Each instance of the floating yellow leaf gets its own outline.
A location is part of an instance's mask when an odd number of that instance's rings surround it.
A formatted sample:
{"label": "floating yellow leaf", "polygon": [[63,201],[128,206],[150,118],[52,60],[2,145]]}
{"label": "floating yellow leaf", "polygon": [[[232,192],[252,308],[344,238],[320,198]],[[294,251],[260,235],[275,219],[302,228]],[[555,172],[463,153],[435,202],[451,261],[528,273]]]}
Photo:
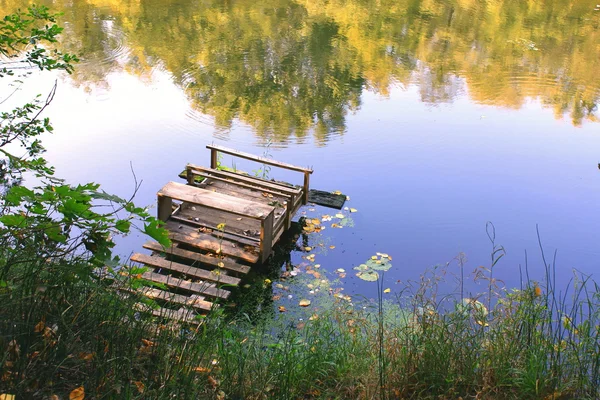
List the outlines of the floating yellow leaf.
{"label": "floating yellow leaf", "polygon": [[302,299],[301,301],[300,299],[299,305],[302,307],[308,307],[311,303],[311,301],[306,299]]}
{"label": "floating yellow leaf", "polygon": [[83,386],[81,386],[77,388],[70,392],[69,396],[69,400],[83,400],[85,397],[85,391]]}
{"label": "floating yellow leaf", "polygon": [[344,215],[340,213],[337,213],[335,216],[335,217],[340,219],[344,218]]}
{"label": "floating yellow leaf", "polygon": [[334,249],[336,247],[334,245],[330,245],[329,247],[330,249]]}
{"label": "floating yellow leaf", "polygon": [[313,247],[308,246],[304,247],[304,250],[306,251],[310,251],[313,249],[311,248]]}
{"label": "floating yellow leaf", "polygon": [[267,279],[264,280],[265,285],[266,284],[269,284],[273,282],[271,280],[267,278]]}
{"label": "floating yellow leaf", "polygon": [[278,306],[279,313],[280,312],[285,312],[288,310],[283,306]]}
{"label": "floating yellow leaf", "polygon": [[341,195],[342,193],[341,191],[338,190],[331,192],[336,195]]}
{"label": "floating yellow leaf", "polygon": [[386,288],[383,292],[384,293],[390,293],[391,291],[391,289],[390,288]]}
{"label": "floating yellow leaf", "polygon": [[372,261],[373,260],[377,260],[378,259],[377,256],[371,256]]}
{"label": "floating yellow leaf", "polygon": [[311,220],[312,224],[316,225],[320,225],[321,221],[319,220],[321,219],[315,218]]}
{"label": "floating yellow leaf", "polygon": [[358,210],[354,208],[350,208],[350,212],[353,213],[357,212]]}

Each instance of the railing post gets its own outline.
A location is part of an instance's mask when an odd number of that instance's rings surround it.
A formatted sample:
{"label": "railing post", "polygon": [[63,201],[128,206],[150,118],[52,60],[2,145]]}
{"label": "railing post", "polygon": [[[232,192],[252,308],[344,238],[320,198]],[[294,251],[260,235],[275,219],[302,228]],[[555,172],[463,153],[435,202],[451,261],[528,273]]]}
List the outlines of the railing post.
{"label": "railing post", "polygon": [[211,147],[211,169],[216,169],[218,165],[218,153],[216,149],[212,149]]}
{"label": "railing post", "polygon": [[304,193],[303,204],[307,204],[308,203],[309,189],[309,185],[310,173],[309,171],[305,171],[304,174]]}
{"label": "railing post", "polygon": [[271,253],[273,241],[274,214],[274,208],[270,213],[261,220],[260,248],[260,262],[264,263]]}
{"label": "railing post", "polygon": [[165,223],[171,215],[172,211],[172,199],[169,197],[163,196],[159,194],[158,197],[157,214],[157,218]]}
{"label": "railing post", "polygon": [[193,185],[194,183],[194,175],[192,171],[192,167],[188,164],[186,167],[186,176],[188,185]]}

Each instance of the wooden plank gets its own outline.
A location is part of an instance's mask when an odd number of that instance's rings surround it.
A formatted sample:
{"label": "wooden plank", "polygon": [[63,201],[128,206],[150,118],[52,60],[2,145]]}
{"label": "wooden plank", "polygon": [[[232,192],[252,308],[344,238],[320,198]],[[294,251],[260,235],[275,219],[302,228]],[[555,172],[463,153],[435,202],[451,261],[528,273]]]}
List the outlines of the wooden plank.
{"label": "wooden plank", "polygon": [[[286,199],[293,195],[282,191],[278,190],[259,186],[255,184],[243,182],[239,179],[234,179],[226,177],[222,177],[212,172],[208,172],[200,171],[196,169],[189,168],[188,176],[192,176],[197,175],[208,179],[221,181],[241,187],[256,191],[261,193],[265,192],[266,193],[283,197]],[[193,185],[195,184],[192,177],[192,182],[190,182],[190,178],[186,178],[188,179],[188,185]]]}
{"label": "wooden plank", "polygon": [[263,157],[244,152],[229,148],[217,145],[207,145],[206,148],[211,149],[211,155],[215,149],[219,152],[232,155],[237,157],[254,161],[265,164],[299,172],[303,172],[312,173],[313,169],[301,167],[286,163]]}
{"label": "wooden plank", "polygon": [[162,308],[155,309],[146,305],[138,302],[135,306],[140,311],[149,313],[155,316],[187,323],[200,324],[202,322],[196,319],[196,314],[187,309],[174,310]]}
{"label": "wooden plank", "polygon": [[192,210],[191,205],[186,204],[185,206],[180,208],[176,214],[172,216],[182,218],[188,221],[194,221],[202,224],[215,230],[218,224],[225,223],[225,231],[245,236],[251,239],[259,240],[260,225],[260,221],[244,217],[240,217],[230,214],[217,212],[216,210],[210,213],[199,213],[197,208],[201,206],[194,206],[195,210]]}
{"label": "wooden plank", "polygon": [[201,294],[224,299],[228,298],[231,293],[227,290],[215,288],[214,284],[189,282],[178,278],[174,278],[169,276],[151,272],[145,272],[142,276],[142,278],[152,282],[161,283],[174,288],[178,288]]}
{"label": "wooden plank", "polygon": [[241,181],[253,185],[259,186],[262,188],[270,189],[291,195],[297,194],[301,193],[302,189],[289,186],[278,182],[270,181],[260,178],[238,173],[205,168],[206,167],[197,166],[189,163],[186,167],[190,167],[194,171],[200,171],[224,178]]}
{"label": "wooden plank", "polygon": [[342,209],[346,200],[346,195],[342,194],[335,194],[323,191],[311,189],[308,193],[308,202],[313,203],[323,206],[336,209]]}
{"label": "wooden plank", "polygon": [[172,246],[168,248],[163,248],[163,246],[157,242],[149,241],[143,245],[144,248],[182,258],[192,261],[217,267],[220,262],[224,265],[221,268],[240,274],[247,274],[250,270],[249,266],[240,264],[228,259],[220,259],[215,257],[211,257],[195,252]]}
{"label": "wooden plank", "polygon": [[246,216],[257,219],[262,219],[272,212],[273,207],[258,203],[199,188],[175,182],[170,182],[158,192],[158,195],[190,203],[199,204],[209,208],[225,211],[237,215]]}
{"label": "wooden plank", "polygon": [[244,244],[254,246],[258,245],[259,239],[258,237],[252,237],[248,235],[244,235],[243,233],[232,232],[231,227],[226,225],[224,232],[218,231],[217,224],[208,223],[198,218],[194,219],[190,219],[179,214],[170,216],[172,221],[177,221],[183,223],[199,228],[207,228],[210,232],[203,232],[219,238],[222,235],[225,240],[237,242]]}
{"label": "wooden plank", "polygon": [[155,288],[143,287],[139,289],[131,291],[153,299],[156,299],[191,307],[204,311],[211,311],[214,307],[218,307],[218,304],[205,300],[204,297],[194,295],[190,296],[186,296],[165,291]]}
{"label": "wooden plank", "polygon": [[152,256],[135,252],[130,258],[132,261],[167,270],[182,273],[192,278],[200,279],[221,284],[236,285],[240,284],[240,279],[220,273],[216,273],[199,268],[171,261],[159,256]]}
{"label": "wooden plank", "polygon": [[239,187],[229,182],[219,181],[213,181],[212,177],[205,183],[199,184],[198,187],[235,197],[262,204],[272,207],[280,214],[284,213],[289,202],[287,197],[274,195],[270,195],[271,197],[266,196],[260,191],[252,191],[249,189]]}
{"label": "wooden plank", "polygon": [[198,232],[198,230],[183,224],[171,220],[166,223],[167,228],[170,232],[170,239],[190,245],[191,246],[216,253],[219,251],[223,254],[238,258],[253,264],[257,262],[259,258],[256,254],[246,251],[228,240],[220,240],[211,235]]}

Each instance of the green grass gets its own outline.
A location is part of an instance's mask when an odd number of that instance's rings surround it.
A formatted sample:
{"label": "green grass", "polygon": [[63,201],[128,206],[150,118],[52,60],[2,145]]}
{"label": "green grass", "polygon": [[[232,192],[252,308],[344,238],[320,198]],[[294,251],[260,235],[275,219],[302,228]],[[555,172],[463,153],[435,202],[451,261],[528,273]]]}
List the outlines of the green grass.
{"label": "green grass", "polygon": [[[442,296],[438,289],[444,271],[429,271],[419,283],[406,287],[394,300],[362,303],[325,295],[324,300],[307,307],[257,318],[213,312],[199,328],[166,322],[140,314],[132,307],[135,300],[126,298],[106,286],[105,281],[55,281],[50,274],[23,273],[18,285],[0,290],[0,393],[16,394],[18,398],[67,398],[72,390],[84,386],[86,398],[293,399],[394,399],[398,398],[429,399],[592,399],[600,396],[599,317],[597,284],[585,279],[574,280],[567,296],[551,281],[541,285],[532,281],[519,290],[493,290],[488,312],[486,298],[464,301],[460,293]],[[21,269],[31,271],[61,271],[63,261],[43,261]]]}

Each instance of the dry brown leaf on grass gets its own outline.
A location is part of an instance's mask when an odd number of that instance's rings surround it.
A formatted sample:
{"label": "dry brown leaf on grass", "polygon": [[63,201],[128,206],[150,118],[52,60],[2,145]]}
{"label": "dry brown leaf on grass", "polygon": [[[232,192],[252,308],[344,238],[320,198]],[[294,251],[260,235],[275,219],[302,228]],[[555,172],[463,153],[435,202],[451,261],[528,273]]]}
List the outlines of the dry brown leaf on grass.
{"label": "dry brown leaf on grass", "polygon": [[140,394],[143,394],[145,389],[145,385],[140,381],[136,381],[132,382],[134,383],[137,389]]}
{"label": "dry brown leaf on grass", "polygon": [[81,386],[71,391],[69,395],[69,400],[83,400],[85,397],[85,391],[83,386]]}

